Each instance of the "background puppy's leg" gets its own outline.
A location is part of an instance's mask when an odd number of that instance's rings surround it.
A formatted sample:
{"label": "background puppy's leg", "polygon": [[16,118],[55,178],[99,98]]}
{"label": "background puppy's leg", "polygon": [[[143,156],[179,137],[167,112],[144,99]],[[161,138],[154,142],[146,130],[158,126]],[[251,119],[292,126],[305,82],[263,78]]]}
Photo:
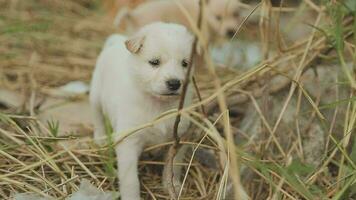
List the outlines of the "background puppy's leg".
{"label": "background puppy's leg", "polygon": [[[188,145],[183,145],[178,151],[174,159],[173,164],[173,184],[175,188],[176,193],[178,194],[182,185],[181,182],[182,174],[182,170],[183,166],[179,165],[176,164],[181,163],[183,163],[187,151],[189,147]],[[171,187],[167,181],[167,180],[169,180],[168,174],[170,173],[166,170],[169,170],[169,167],[165,166],[164,165],[163,176],[163,184],[165,188]]]}
{"label": "background puppy's leg", "polygon": [[133,138],[128,138],[118,144],[116,148],[116,152],[118,164],[118,173],[120,189],[121,200],[140,200],[140,185],[138,175],[138,160],[142,150],[142,146],[137,139]]}

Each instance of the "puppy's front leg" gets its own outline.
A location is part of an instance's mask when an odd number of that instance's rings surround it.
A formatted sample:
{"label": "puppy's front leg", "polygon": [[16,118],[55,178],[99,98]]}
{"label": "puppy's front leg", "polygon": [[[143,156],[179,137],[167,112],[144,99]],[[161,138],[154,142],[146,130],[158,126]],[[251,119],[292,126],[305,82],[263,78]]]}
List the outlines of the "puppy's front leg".
{"label": "puppy's front leg", "polygon": [[118,172],[119,182],[120,188],[121,200],[140,200],[140,185],[138,175],[138,160],[140,155],[142,151],[142,146],[136,138],[130,138],[130,137],[119,143],[116,148],[116,152],[118,164]]}

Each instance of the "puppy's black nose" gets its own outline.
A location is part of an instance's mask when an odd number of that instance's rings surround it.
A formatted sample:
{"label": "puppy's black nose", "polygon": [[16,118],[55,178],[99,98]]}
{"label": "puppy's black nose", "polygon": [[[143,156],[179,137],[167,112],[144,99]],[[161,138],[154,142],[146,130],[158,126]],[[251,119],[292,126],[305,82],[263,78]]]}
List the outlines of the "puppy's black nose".
{"label": "puppy's black nose", "polygon": [[235,35],[236,30],[232,29],[228,29],[226,33],[226,37],[231,38]]}
{"label": "puppy's black nose", "polygon": [[180,88],[181,84],[180,80],[176,79],[171,79],[167,81],[166,80],[166,84],[169,90],[174,91],[178,90]]}

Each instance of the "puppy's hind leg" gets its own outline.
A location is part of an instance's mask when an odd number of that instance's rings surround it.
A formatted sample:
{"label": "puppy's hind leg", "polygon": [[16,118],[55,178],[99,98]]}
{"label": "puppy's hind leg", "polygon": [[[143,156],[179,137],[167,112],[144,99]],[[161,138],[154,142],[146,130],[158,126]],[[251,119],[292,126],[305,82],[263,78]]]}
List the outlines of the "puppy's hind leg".
{"label": "puppy's hind leg", "polygon": [[94,100],[91,100],[91,104],[93,117],[94,129],[94,140],[97,144],[102,146],[106,144],[106,135],[104,118],[101,107],[99,102]]}

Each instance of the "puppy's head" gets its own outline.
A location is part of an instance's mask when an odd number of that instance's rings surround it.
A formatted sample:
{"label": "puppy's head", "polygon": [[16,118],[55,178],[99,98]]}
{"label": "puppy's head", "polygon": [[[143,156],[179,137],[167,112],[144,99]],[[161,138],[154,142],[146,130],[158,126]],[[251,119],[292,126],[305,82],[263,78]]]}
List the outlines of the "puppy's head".
{"label": "puppy's head", "polygon": [[161,23],[155,23],[145,26],[136,34],[125,42],[127,48],[133,56],[133,64],[132,68],[134,73],[134,78],[136,82],[143,91],[161,99],[165,99],[176,98],[180,95],[185,76],[190,60],[191,46],[193,41],[193,37],[184,26],[175,24]]}
{"label": "puppy's head", "polygon": [[237,27],[239,23],[241,20],[241,8],[239,7],[238,0],[208,0],[207,3],[208,12],[207,19],[208,23],[213,30],[221,37],[224,37],[228,39],[232,38],[236,31],[237,31]]}

